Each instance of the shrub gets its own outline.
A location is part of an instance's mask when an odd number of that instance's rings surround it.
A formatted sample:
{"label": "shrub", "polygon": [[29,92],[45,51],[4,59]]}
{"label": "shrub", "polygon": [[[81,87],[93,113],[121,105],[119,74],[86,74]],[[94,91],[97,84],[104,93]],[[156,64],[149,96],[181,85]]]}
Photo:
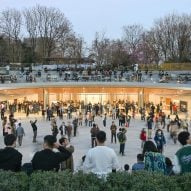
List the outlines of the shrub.
{"label": "shrub", "polygon": [[0,170],[0,190],[3,191],[28,191],[28,187],[29,179],[28,177],[24,172],[20,173],[16,173],[9,171],[4,171]]}
{"label": "shrub", "polygon": [[180,176],[176,176],[176,184],[180,187],[181,191],[190,191],[191,189],[191,173],[188,173]]}
{"label": "shrub", "polygon": [[126,172],[121,172],[113,173],[109,174],[106,179],[99,179],[96,175],[92,174],[84,174],[80,172],[73,174],[69,171],[59,172],[35,172],[29,177],[24,173],[16,173],[12,172],[0,171],[0,191],[57,191],[55,190],[62,191],[129,191],[127,190],[134,191],[182,191],[190,191],[191,185],[191,173],[183,175],[177,176],[166,176],[162,174],[142,171],[136,172],[130,174]]}

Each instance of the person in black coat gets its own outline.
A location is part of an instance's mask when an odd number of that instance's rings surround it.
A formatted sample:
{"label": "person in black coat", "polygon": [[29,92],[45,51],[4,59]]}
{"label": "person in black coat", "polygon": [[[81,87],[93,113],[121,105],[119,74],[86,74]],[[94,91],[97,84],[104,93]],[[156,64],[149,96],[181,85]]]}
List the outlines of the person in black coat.
{"label": "person in black coat", "polygon": [[20,171],[21,170],[22,158],[22,154],[15,149],[16,145],[16,136],[12,134],[9,134],[4,137],[4,144],[7,146],[3,149],[0,149],[0,169],[13,171],[16,172]]}
{"label": "person in black coat", "polygon": [[37,119],[34,121],[30,120],[32,121],[30,121],[32,129],[33,129],[33,143],[37,142],[36,141],[37,133],[37,127],[36,122],[37,124]]}
{"label": "person in black coat", "polygon": [[[71,153],[63,147],[56,143],[57,140],[56,139],[53,135],[46,135],[44,138],[44,145],[43,143],[44,150],[35,153],[35,154],[32,160],[32,164],[33,170],[52,171],[50,170],[57,171],[59,170],[59,166],[61,162],[67,160],[71,155]],[[57,148],[59,151],[60,152],[55,152],[54,153],[53,148]]]}

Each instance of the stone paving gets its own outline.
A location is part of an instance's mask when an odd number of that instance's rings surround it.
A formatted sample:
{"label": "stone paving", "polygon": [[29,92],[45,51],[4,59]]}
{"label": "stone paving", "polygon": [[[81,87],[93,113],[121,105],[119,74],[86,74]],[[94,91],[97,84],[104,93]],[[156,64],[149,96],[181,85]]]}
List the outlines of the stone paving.
{"label": "stone paving", "polygon": [[[23,163],[28,162],[32,159],[32,157],[36,151],[42,150],[43,137],[48,134],[51,134],[50,122],[45,120],[39,115],[31,114],[27,117],[23,114],[15,114],[15,118],[20,119],[23,126],[25,130],[26,135],[23,139],[23,143],[21,147],[17,146],[16,148],[23,154]],[[141,142],[139,139],[139,135],[142,128],[146,126],[146,122],[140,120],[140,116],[138,114],[131,122],[130,126],[127,130],[127,140],[125,148],[125,156],[119,155],[119,143],[115,144],[111,144],[110,139],[111,138],[110,133],[110,127],[112,120],[109,116],[107,122],[107,126],[105,129],[102,124],[102,117],[95,117],[95,123],[97,123],[100,129],[106,131],[107,135],[107,140],[106,145],[114,149],[118,156],[119,161],[122,169],[127,162],[131,167],[134,162],[136,162],[136,155],[141,152],[141,147],[140,149]],[[86,154],[87,150],[91,148],[90,127],[83,127],[78,127],[77,137],[72,137],[71,144],[75,147],[75,151],[73,155],[74,157],[74,161],[75,169],[78,170],[81,162],[81,157]],[[174,154],[180,146],[177,142],[176,146],[169,137],[169,134],[164,130],[165,135],[166,137],[167,143],[164,150],[164,154],[172,159]],[[37,118],[38,122],[37,121],[38,130],[37,143],[32,143],[32,138],[33,132],[29,121],[34,119]],[[3,137],[1,133],[0,140],[0,148],[4,147]],[[57,118],[57,122],[58,128],[62,121]],[[65,115],[63,121],[68,122]],[[118,127],[118,120],[115,120],[115,122]],[[61,137],[58,135],[58,139]],[[175,116],[170,116],[173,118]],[[185,116],[181,116],[182,118]],[[153,135],[154,137],[154,130]]]}

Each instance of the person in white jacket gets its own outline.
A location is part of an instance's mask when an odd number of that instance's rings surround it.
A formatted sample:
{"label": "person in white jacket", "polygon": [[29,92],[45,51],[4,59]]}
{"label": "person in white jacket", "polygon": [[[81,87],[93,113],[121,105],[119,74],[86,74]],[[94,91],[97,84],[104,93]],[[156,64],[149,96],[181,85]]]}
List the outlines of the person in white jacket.
{"label": "person in white jacket", "polygon": [[106,133],[103,131],[99,131],[96,136],[97,146],[89,150],[86,155],[85,160],[83,164],[83,171],[86,172],[91,172],[97,175],[99,176],[97,177],[106,177],[108,173],[110,173],[119,169],[119,162],[116,154],[113,149],[109,148],[110,147],[105,146],[106,137]]}

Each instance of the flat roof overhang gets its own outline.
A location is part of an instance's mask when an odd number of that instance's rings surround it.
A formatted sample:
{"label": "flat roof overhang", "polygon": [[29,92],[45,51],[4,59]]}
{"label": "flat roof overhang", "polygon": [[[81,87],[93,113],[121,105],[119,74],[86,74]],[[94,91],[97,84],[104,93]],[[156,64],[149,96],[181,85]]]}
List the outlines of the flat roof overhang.
{"label": "flat roof overhang", "polygon": [[122,93],[137,93],[141,91],[145,91],[143,93],[147,94],[152,93],[152,94],[171,95],[191,95],[191,85],[189,84],[185,84],[157,83],[123,82],[53,82],[45,83],[41,82],[41,83],[36,82],[34,83],[19,83],[1,84],[0,89],[0,96],[3,95],[26,95],[38,93],[43,93],[44,89],[45,90],[50,93],[115,93],[113,94]]}

